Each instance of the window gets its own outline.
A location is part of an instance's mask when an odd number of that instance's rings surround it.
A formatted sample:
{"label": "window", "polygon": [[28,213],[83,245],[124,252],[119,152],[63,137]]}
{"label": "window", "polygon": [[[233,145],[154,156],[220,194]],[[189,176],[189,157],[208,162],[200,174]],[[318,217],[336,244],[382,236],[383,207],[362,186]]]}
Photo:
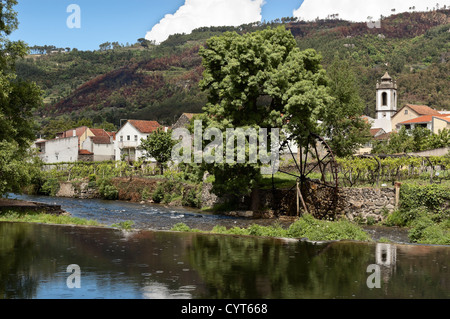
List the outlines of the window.
{"label": "window", "polygon": [[382,95],[382,106],[387,106],[388,102],[387,99],[388,101],[388,94],[385,92],[383,92]]}
{"label": "window", "polygon": [[129,134],[127,137],[127,141],[130,141],[131,140],[131,136]]}
{"label": "window", "polygon": [[134,139],[137,143],[138,139],[138,135],[135,135],[134,138]]}
{"label": "window", "polygon": [[404,115],[408,115],[409,113],[409,111],[407,110],[405,110]]}
{"label": "window", "polygon": [[120,141],[123,142],[123,136],[120,136]]}

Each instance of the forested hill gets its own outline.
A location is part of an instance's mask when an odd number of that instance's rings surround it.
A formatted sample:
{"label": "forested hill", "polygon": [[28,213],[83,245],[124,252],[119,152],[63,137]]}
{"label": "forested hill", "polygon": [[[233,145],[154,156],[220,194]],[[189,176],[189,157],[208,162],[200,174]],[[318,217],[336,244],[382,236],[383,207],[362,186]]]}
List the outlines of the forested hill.
{"label": "forested hill", "polygon": [[295,22],[285,19],[264,24],[251,24],[238,27],[218,27],[197,29],[191,35],[173,35],[158,47],[141,39],[136,44],[127,46],[103,44],[98,51],[80,51],[72,48],[71,52],[29,56],[17,65],[19,77],[38,82],[44,93],[45,105],[37,115],[43,125],[51,118],[62,117],[73,119],[90,118],[97,124],[106,121],[118,125],[121,119],[132,118],[154,120],[170,125],[184,112],[200,112],[206,100],[206,94],[197,88],[203,71],[198,51],[208,38],[226,31],[249,32],[282,24],[294,34],[301,49],[314,48],[322,54],[325,69],[336,58],[347,59],[353,68],[360,87],[360,93],[367,105],[366,115],[374,115],[376,81],[387,71],[398,81],[400,105],[407,103],[426,104],[438,109],[450,109],[450,9],[424,13],[404,13],[385,18],[381,22],[381,28],[369,28],[366,23],[355,23],[339,20],[323,20],[311,22]]}

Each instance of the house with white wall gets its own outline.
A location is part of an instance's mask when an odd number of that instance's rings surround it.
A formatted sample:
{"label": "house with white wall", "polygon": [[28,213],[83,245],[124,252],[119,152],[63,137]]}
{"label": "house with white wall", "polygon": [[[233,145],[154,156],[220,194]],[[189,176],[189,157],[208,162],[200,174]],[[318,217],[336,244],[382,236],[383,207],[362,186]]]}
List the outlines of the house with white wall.
{"label": "house with white wall", "polygon": [[35,143],[39,156],[43,162],[48,164],[66,162],[74,162],[78,161],[79,151],[78,145],[79,141],[78,136],[72,136],[74,137],[59,138],[51,140],[40,140]]}
{"label": "house with white wall", "polygon": [[145,156],[144,151],[139,149],[142,139],[147,139],[148,136],[160,128],[164,128],[158,122],[154,121],[128,120],[119,130],[116,134],[115,147],[115,160],[118,161],[124,159],[130,161],[136,161]]}
{"label": "house with white wall", "polygon": [[105,161],[115,161],[114,146],[115,148],[113,136],[90,136],[83,142],[82,146],[82,150],[86,150],[92,154],[94,162]]}
{"label": "house with white wall", "polygon": [[114,160],[114,134],[110,134],[102,129],[93,129],[86,127],[81,127],[62,132],[57,134],[55,139],[49,140],[37,140],[35,143],[39,156],[44,163],[59,163],[63,162],[92,161],[97,161]]}

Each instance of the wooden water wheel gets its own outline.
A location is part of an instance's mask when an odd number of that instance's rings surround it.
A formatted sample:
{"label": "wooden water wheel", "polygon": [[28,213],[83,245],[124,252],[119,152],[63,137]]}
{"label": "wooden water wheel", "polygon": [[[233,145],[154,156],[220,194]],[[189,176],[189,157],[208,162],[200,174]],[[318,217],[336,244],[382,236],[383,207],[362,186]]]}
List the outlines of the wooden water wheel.
{"label": "wooden water wheel", "polygon": [[[293,137],[282,142],[280,147],[281,153],[284,153],[287,158],[291,157],[295,166],[291,169],[287,170],[280,168],[279,172],[290,177],[295,177],[292,187],[288,190],[283,197],[296,191],[297,197],[297,215],[300,215],[301,212],[311,214],[316,218],[321,219],[334,216],[334,213],[338,204],[339,195],[338,168],[333,152],[329,146],[323,138],[315,134],[311,133],[306,140],[305,145],[298,145],[296,151],[292,143]],[[278,201],[280,204],[283,198],[279,198]],[[275,186],[273,182],[273,188],[275,191]]]}

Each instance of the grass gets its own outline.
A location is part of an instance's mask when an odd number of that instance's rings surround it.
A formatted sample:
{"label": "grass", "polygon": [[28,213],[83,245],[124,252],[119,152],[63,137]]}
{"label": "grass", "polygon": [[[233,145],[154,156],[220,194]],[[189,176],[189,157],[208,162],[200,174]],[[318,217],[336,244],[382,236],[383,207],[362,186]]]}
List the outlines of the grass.
{"label": "grass", "polygon": [[284,228],[279,225],[269,226],[263,226],[255,224],[247,228],[242,228],[236,227],[228,229],[223,226],[217,226],[213,228],[211,232],[202,231],[197,229],[193,229],[182,223],[175,225],[171,231],[188,232],[218,234],[222,234],[263,237],[294,238],[305,238],[311,241],[329,241],[342,240],[371,241],[371,237],[361,228],[357,225],[345,220],[332,222],[317,220],[308,214],[293,223],[288,229]]}
{"label": "grass", "polygon": [[24,212],[8,211],[4,213],[0,213],[0,222],[16,222],[37,223],[48,224],[67,225],[90,226],[103,226],[94,220],[90,220],[69,216],[63,215],[59,215],[47,214],[43,212]]}

